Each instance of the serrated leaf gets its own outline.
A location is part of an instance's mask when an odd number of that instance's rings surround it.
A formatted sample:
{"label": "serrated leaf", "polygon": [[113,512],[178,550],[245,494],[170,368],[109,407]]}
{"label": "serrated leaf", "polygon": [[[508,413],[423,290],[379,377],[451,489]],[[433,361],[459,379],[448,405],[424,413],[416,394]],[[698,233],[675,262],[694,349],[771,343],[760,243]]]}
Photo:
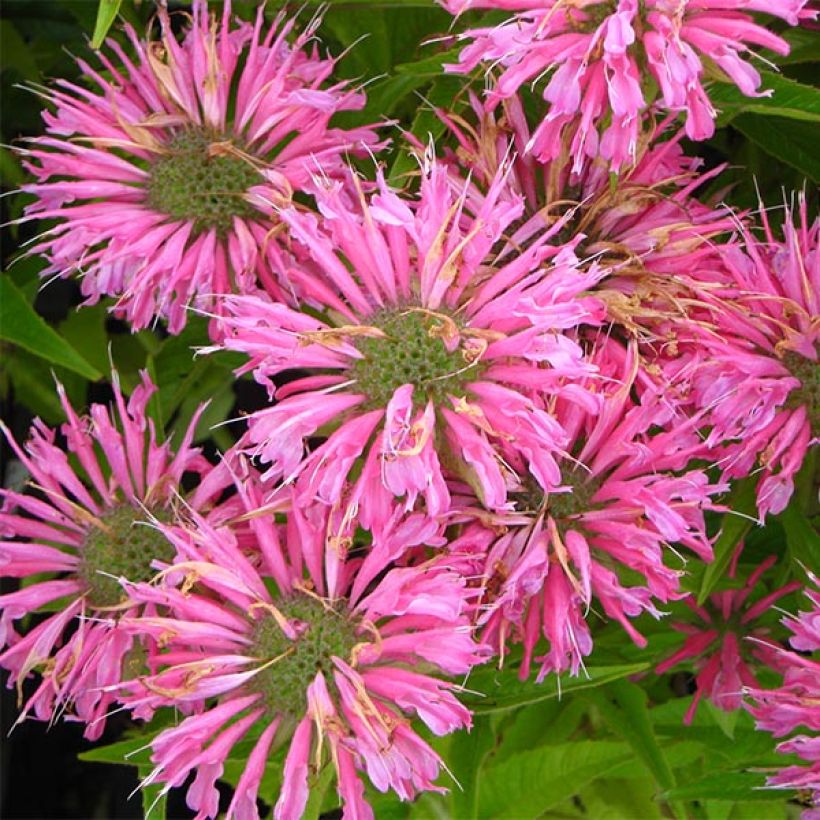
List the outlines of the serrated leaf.
{"label": "serrated leaf", "polygon": [[91,43],[92,48],[99,49],[102,45],[108,33],[116,18],[120,8],[122,0],[99,0],[96,21]]}
{"label": "serrated leaf", "polygon": [[0,338],[19,346],[53,364],[59,365],[91,380],[98,380],[102,374],[95,368],[37,314],[21,292],[6,274],[1,274],[0,279]]}
{"label": "serrated leaf", "polygon": [[517,670],[511,667],[504,670],[485,668],[473,673],[465,685],[470,690],[460,698],[476,714],[496,712],[557,697],[567,693],[591,688],[644,671],[650,667],[647,662],[638,664],[588,667],[585,674],[576,677],[552,675],[541,683],[537,683],[533,678],[523,681],[518,679]]}
{"label": "serrated leaf", "polygon": [[714,774],[664,792],[661,797],[670,800],[706,800],[729,801],[783,801],[782,791],[764,789],[766,775],[755,772],[724,772],[718,774]]}
{"label": "serrated leaf", "polygon": [[817,153],[817,125],[773,116],[766,117],[750,114],[743,114],[732,119],[732,126],[770,155],[780,160],[815,182],[820,182],[820,160]]}
{"label": "serrated leaf", "polygon": [[744,113],[755,113],[767,116],[775,116],[810,122],[820,122],[820,89],[794,81],[775,72],[761,71],[762,84],[761,88],[772,91],[771,96],[757,97],[747,97],[733,83],[720,83],[712,85],[709,92],[710,101],[722,112],[721,123],[731,122],[734,116]]}
{"label": "serrated leaf", "polygon": [[675,778],[654,733],[647,704],[647,695],[640,688],[624,680],[619,680],[583,693],[584,697],[594,704],[611,730],[629,743],[660,786],[666,790],[675,787]]}
{"label": "serrated leaf", "polygon": [[698,603],[702,605],[709,596],[717,583],[727,570],[736,546],[752,527],[755,521],[750,519],[756,515],[756,479],[749,477],[737,483],[731,493],[727,502],[732,511],[724,514],[720,533],[714,545],[714,559],[705,570],[698,595]]}
{"label": "serrated leaf", "polygon": [[576,794],[586,785],[602,777],[633,756],[628,743],[583,740],[556,746],[543,746],[531,752],[514,755],[484,771],[480,785],[480,817],[485,818],[524,818],[539,817],[553,807]]}

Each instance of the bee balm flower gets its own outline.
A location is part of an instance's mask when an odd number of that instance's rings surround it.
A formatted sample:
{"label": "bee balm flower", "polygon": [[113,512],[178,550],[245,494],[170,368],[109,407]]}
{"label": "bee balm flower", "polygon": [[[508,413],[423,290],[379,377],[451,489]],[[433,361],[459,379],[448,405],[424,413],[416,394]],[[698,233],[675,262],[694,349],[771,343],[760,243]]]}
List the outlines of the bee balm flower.
{"label": "bee balm flower", "polygon": [[746,58],[754,45],[787,55],[788,43],[756,22],[749,10],[774,15],[793,25],[815,14],[803,11],[805,0],[777,2],[770,0],[684,0],[674,3],[656,0],[639,3],[634,0],[566,2],[555,0],[440,0],[450,12],[459,14],[471,8],[500,9],[514,13],[511,19],[496,26],[468,30],[456,37],[470,41],[450,70],[461,73],[472,71],[480,62],[500,67],[501,73],[488,95],[488,108],[516,94],[521,85],[547,77],[542,96],[550,106],[527,147],[543,160],[555,158],[565,132],[572,133],[571,152],[578,170],[585,157],[604,156],[616,170],[633,160],[645,112],[653,105],[668,111],[686,113],[686,135],[699,141],[713,135],[716,112],[704,87],[705,61],[712,64],[747,96],[760,96],[761,76]]}
{"label": "bee balm flower", "polygon": [[[268,477],[300,478],[300,488],[309,496],[337,504],[342,483],[361,456],[365,461],[360,480],[372,490],[362,500],[363,507],[385,497],[403,497],[408,507],[421,497],[433,516],[447,509],[450,497],[442,474],[445,467],[467,479],[488,509],[506,504],[508,464],[513,455],[545,490],[561,479],[553,454],[563,446],[566,436],[553,417],[532,398],[556,390],[563,379],[588,372],[580,347],[561,331],[584,322],[599,323],[604,306],[583,293],[603,275],[594,265],[588,272],[578,272],[571,246],[549,247],[549,231],[512,259],[496,266],[496,245],[508,225],[522,214],[521,201],[497,201],[504,182],[501,173],[475,214],[467,216],[444,167],[435,162],[424,170],[418,201],[404,201],[380,179],[379,192],[356,208],[334,186],[317,192],[324,230],[314,216],[288,209],[280,215],[295,237],[308,247],[324,276],[305,276],[298,287],[325,310],[320,317],[248,296],[227,298],[220,323],[220,345],[251,357],[244,369],[269,388],[277,403],[250,416],[246,450],[269,464]],[[276,391],[271,378],[293,368],[306,373]],[[328,439],[304,460],[305,439],[328,431]]]}
{"label": "bee balm flower", "polygon": [[302,509],[294,504],[286,524],[276,524],[272,516],[249,508],[245,517],[257,541],[239,548],[235,534],[227,527],[213,527],[196,515],[188,527],[165,528],[183,560],[165,573],[165,584],[134,584],[134,598],[162,606],[167,616],[131,618],[127,628],[137,634],[161,638],[165,650],[154,659],[159,672],[127,684],[124,701],[141,710],[167,705],[198,704],[198,712],[152,740],[154,770],[147,781],[163,783],[163,792],[197,774],[187,793],[188,805],[203,817],[216,817],[219,797],[214,784],[232,747],[255,727],[253,747],[226,818],[257,818],[256,797],[270,749],[291,737],[274,817],[280,820],[301,817],[308,798],[308,766],[334,765],[347,817],[372,817],[357,770],[364,771],[378,791],[393,790],[401,799],[410,800],[423,790],[442,790],[434,784],[443,761],[411,727],[407,717],[416,716],[437,736],[470,726],[470,714],[453,695],[458,687],[434,675],[462,675],[486,658],[484,648],[473,641],[469,615],[474,590],[444,562],[434,560],[416,566],[396,567],[384,562],[368,581],[356,573],[361,561],[327,538],[326,508]]}
{"label": "bee balm flower", "polygon": [[[86,725],[86,737],[96,739],[105,727],[102,719],[114,698],[101,689],[119,680],[124,668],[145,653],[117,625],[120,616],[134,608],[118,579],[145,580],[154,575],[153,562],[173,562],[175,550],[155,524],[173,519],[184,473],[197,474],[202,482],[186,503],[203,509],[221,489],[220,470],[212,468],[191,443],[199,412],[193,420],[175,454],[168,443],[157,443],[152,423],[146,418],[146,405],[155,389],[146,376],[126,404],[114,374],[115,414],[102,405],[92,405],[88,419],[80,419],[59,387],[68,422],[61,428],[67,443],[67,453],[57,445],[55,432],[36,420],[25,448],[19,446],[3,426],[10,444],[42,496],[0,489],[3,505],[0,517],[0,571],[2,576],[32,580],[18,591],[0,596],[0,665],[11,672],[9,682],[20,687],[31,672],[40,671],[43,677],[19,719],[33,710],[39,719],[51,719],[58,709],[70,708]],[[22,636],[16,634],[14,623],[57,601],[65,603]]]}
{"label": "bee balm flower", "polygon": [[[772,650],[766,640],[771,631],[765,627],[753,625],[776,601],[800,587],[799,582],[792,582],[761,597],[749,605],[749,598],[756,593],[761,578],[776,562],[776,556],[770,556],[749,574],[742,588],[726,590],[713,594],[705,607],[698,606],[693,595],[688,596],[682,601],[703,624],[699,625],[689,622],[673,623],[673,628],[687,636],[683,646],[656,667],[656,673],[661,674],[687,660],[695,664],[697,689],[691,706],[684,719],[685,724],[691,723],[701,698],[706,697],[718,708],[728,712],[740,708],[743,698],[743,686],[755,688],[759,685],[749,661],[756,660],[765,665],[773,665]],[[742,545],[733,558],[729,573],[730,579],[736,576],[738,562],[742,550]],[[754,637],[754,642],[744,647],[744,638]]]}
{"label": "bee balm flower", "polygon": [[295,24],[279,15],[266,32],[260,7],[255,24],[230,24],[230,1],[224,5],[221,22],[212,17],[204,0],[193,3],[191,25],[181,43],[174,37],[168,12],[159,6],[160,40],[142,41],[127,27],[135,60],[113,40],[108,44],[113,56],[100,55],[104,72],[78,61],[89,88],[62,80],[42,94],[55,110],[44,112],[47,133],[22,152],[37,182],[22,187],[37,198],[24,219],[57,220],[30,253],[44,253],[50,262],[43,274],[81,275],[81,289],[91,304],[103,295],[118,297],[117,308],[136,328],[146,327],[157,314],[168,319],[171,332],[178,332],[185,323],[187,304],[209,307],[214,294],[264,287],[277,297],[282,293],[274,274],[283,274],[289,258],[271,231],[270,202],[289,202],[318,167],[332,176],[345,152],[377,142],[372,128],[347,131],[329,126],[334,113],[361,107],[364,98],[341,83],[326,83],[336,63],[309,48],[318,20],[289,42]]}
{"label": "bee balm flower", "polygon": [[[600,347],[593,358],[610,389],[603,389],[599,409],[557,399],[554,413],[571,436],[560,464],[561,483],[547,493],[527,480],[509,494],[516,508],[494,515],[481,514],[479,518],[503,533],[483,545],[473,532],[465,540],[466,550],[475,554],[485,594],[479,619],[483,638],[503,656],[509,643],[519,641],[525,645],[520,677],[528,677],[540,637],[549,640],[548,653],[534,659],[540,666],[538,680],[551,671],[578,673],[592,648],[592,637],[585,615],[597,600],[606,616],[618,621],[636,644],[647,644],[630,620],[645,612],[660,618],[656,603],[679,599],[682,570],[667,564],[686,560],[677,550],[668,559],[669,545],[681,545],[705,561],[713,558],[703,511],[714,506],[711,497],[726,487],[712,484],[704,471],[688,466],[703,450],[693,424],[682,423],[663,397],[645,388],[637,377],[639,360],[634,346],[626,351],[613,341]],[[457,541],[450,549],[460,552],[463,544]],[[639,403],[633,397],[634,391],[642,394]]]}

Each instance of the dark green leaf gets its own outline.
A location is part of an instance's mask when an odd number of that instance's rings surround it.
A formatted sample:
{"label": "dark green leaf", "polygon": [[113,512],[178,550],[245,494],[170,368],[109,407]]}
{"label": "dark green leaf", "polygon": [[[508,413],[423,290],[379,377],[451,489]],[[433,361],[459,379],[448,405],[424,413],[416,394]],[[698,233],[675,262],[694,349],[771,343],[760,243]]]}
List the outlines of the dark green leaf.
{"label": "dark green leaf", "polygon": [[701,779],[664,792],[661,796],[669,800],[701,800],[705,799],[723,801],[780,801],[784,798],[781,792],[761,788],[765,783],[765,774],[755,772],[725,772],[710,775]]}
{"label": "dark green leaf", "polygon": [[797,26],[780,34],[790,44],[790,53],[785,56],[778,56],[776,61],[780,65],[815,62],[820,61],[820,34],[817,30]]}
{"label": "dark green leaf", "polygon": [[774,116],[811,122],[820,122],[820,89],[799,83],[774,72],[762,71],[762,89],[773,90],[770,97],[746,97],[733,83],[719,83],[712,86],[709,93],[710,98],[716,108],[722,112],[721,122],[725,123],[740,113],[756,113],[767,116]]}
{"label": "dark green leaf", "polygon": [[765,117],[749,114],[743,114],[732,120],[732,126],[769,154],[794,168],[813,181],[820,182],[820,158],[817,153],[817,125],[778,117]]}
{"label": "dark green leaf", "polygon": [[8,276],[0,274],[0,339],[13,343],[54,364],[62,366],[89,379],[94,380],[101,378],[101,373],[90,364],[37,314]]}

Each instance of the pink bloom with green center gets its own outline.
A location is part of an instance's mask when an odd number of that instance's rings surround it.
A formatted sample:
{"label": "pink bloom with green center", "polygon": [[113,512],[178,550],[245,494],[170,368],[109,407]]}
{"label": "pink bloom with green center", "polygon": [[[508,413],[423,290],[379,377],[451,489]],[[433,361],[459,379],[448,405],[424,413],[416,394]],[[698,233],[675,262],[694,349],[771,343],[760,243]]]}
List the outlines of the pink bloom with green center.
{"label": "pink bloom with green center", "polygon": [[[698,606],[694,595],[688,596],[682,601],[702,623],[680,622],[672,624],[673,629],[687,636],[682,647],[656,667],[656,673],[661,674],[684,662],[692,662],[696,670],[696,691],[691,705],[684,719],[685,724],[691,723],[701,699],[705,697],[721,710],[730,711],[741,708],[744,687],[758,688],[759,684],[750,662],[755,661],[765,666],[776,665],[772,649],[767,639],[770,634],[769,627],[754,625],[779,599],[800,588],[799,582],[791,582],[750,602],[760,588],[760,579],[776,562],[776,556],[769,556],[749,574],[743,587],[719,592],[712,595],[705,606]],[[735,578],[742,549],[742,544],[733,557],[729,572],[729,578]],[[744,644],[744,639],[750,637],[756,639],[747,648]]]}
{"label": "pink bloom with green center", "polygon": [[604,156],[616,170],[634,161],[645,112],[653,106],[670,112],[685,112],[687,136],[700,141],[713,134],[716,112],[704,87],[704,58],[748,96],[767,96],[770,92],[759,92],[761,77],[748,60],[756,46],[787,55],[788,43],[756,22],[749,12],[765,12],[794,24],[817,15],[804,9],[805,0],[683,0],[673,3],[661,0],[563,3],[556,0],[440,0],[451,13],[459,14],[469,9],[502,9],[513,13],[512,18],[496,26],[472,29],[457,35],[457,39],[470,41],[449,71],[467,73],[484,63],[501,71],[488,93],[487,108],[515,95],[524,83],[538,83],[545,77],[542,95],[550,107],[526,147],[543,160],[555,158],[564,134],[571,134],[570,151],[578,171],[586,157]]}
{"label": "pink bloom with green center", "polygon": [[[85,736],[94,740],[103,732],[105,716],[114,698],[101,689],[141,669],[147,645],[142,645],[117,627],[121,617],[138,606],[123,592],[119,579],[146,580],[155,573],[156,567],[175,560],[175,548],[157,528],[158,522],[172,520],[181,497],[181,479],[188,473],[199,476],[200,485],[185,501],[191,507],[205,509],[225,486],[225,472],[210,465],[191,444],[195,427],[203,406],[196,414],[175,453],[167,442],[157,443],[153,423],[146,418],[146,406],[155,389],[145,373],[127,403],[114,374],[115,412],[100,404],[92,405],[87,419],[78,416],[58,384],[58,390],[68,421],[61,427],[67,449],[58,446],[56,433],[36,419],[28,442],[21,448],[3,426],[11,447],[30,476],[36,495],[0,489],[3,504],[0,518],[0,576],[32,580],[20,589],[0,596],[0,666],[10,671],[9,684],[20,688],[32,672],[40,672],[42,679],[18,720],[32,712],[41,720],[50,720],[67,709],[71,718],[86,722]],[[14,630],[14,623],[58,602],[62,603],[21,636]]]}
{"label": "pink bloom with green center", "polygon": [[724,449],[720,464],[726,477],[737,478],[752,474],[760,466],[756,500],[761,518],[785,510],[794,489],[794,478],[809,452],[820,441],[820,261],[820,218],[810,224],[805,199],[800,197],[798,222],[787,212],[783,240],[777,238],[761,208],[762,238],[758,238],[746,224],[739,227],[743,245],[729,246],[722,251],[723,263],[719,268],[694,269],[692,280],[701,279],[703,301],[710,306],[711,331],[698,331],[695,324],[681,330],[684,354],[671,361],[669,367],[691,380],[690,399],[697,408],[708,410],[708,446]]}
{"label": "pink bloom with green center", "polygon": [[[798,755],[809,764],[789,766],[766,780],[772,788],[809,790],[812,808],[802,814],[803,820],[816,820],[820,813],[820,662],[807,654],[820,652],[820,592],[816,589],[807,589],[806,593],[812,608],[793,617],[786,617],[781,622],[794,633],[789,644],[803,655],[774,646],[770,647],[778,654],[778,663],[785,668],[783,684],[779,689],[766,690],[755,687],[745,691],[752,703],[747,707],[756,720],[758,729],[770,732],[776,737],[782,737],[797,730],[802,732],[777,745],[778,751]],[[817,587],[818,578],[810,573],[811,582]],[[803,734],[808,729],[812,735]]]}
{"label": "pink bloom with green center", "polygon": [[[339,502],[341,485],[355,465],[364,465],[359,481],[369,487],[362,495],[362,509],[401,497],[408,509],[421,498],[431,516],[447,511],[450,501],[443,470],[453,471],[470,483],[486,508],[498,509],[506,505],[511,460],[546,490],[561,482],[555,456],[566,443],[566,433],[539,401],[590,370],[577,343],[563,332],[584,323],[600,323],[604,306],[586,293],[604,274],[596,265],[580,272],[571,245],[550,247],[548,231],[522,251],[499,262],[506,228],[523,213],[521,200],[498,200],[506,182],[501,172],[477,211],[468,215],[445,167],[434,162],[424,169],[418,200],[404,200],[380,178],[377,193],[352,205],[339,184],[324,186],[316,194],[323,221],[293,209],[283,210],[281,219],[312,254],[324,276],[306,275],[297,285],[321,314],[302,312],[252,296],[227,297],[219,323],[221,347],[247,354],[250,361],[242,368],[268,387],[275,404],[250,416],[245,450],[270,465],[266,478],[299,479],[300,493],[333,505]],[[303,374],[277,390],[272,379],[295,368]],[[327,435],[327,439],[305,458],[307,438]]]}
{"label": "pink bloom with green center", "polygon": [[[681,546],[710,561],[713,553],[704,522],[704,510],[716,507],[710,498],[726,487],[712,484],[704,472],[687,466],[702,450],[694,424],[681,422],[660,393],[649,390],[637,380],[639,362],[636,352],[612,342],[602,345],[593,358],[602,376],[600,409],[558,399],[554,413],[570,437],[561,466],[561,484],[546,493],[528,481],[509,494],[515,510],[480,519],[505,533],[484,539],[473,530],[451,546],[452,552],[476,555],[485,594],[479,624],[485,628],[481,636],[503,656],[509,643],[521,641],[525,645],[520,677],[529,677],[533,659],[540,664],[539,681],[549,672],[579,671],[593,646],[586,615],[597,600],[605,615],[618,621],[639,646],[647,644],[629,620],[645,612],[660,618],[656,603],[679,599],[682,570],[667,566],[667,555],[682,567],[686,560],[678,551]],[[543,636],[549,643],[547,654],[534,658],[538,642]],[[643,577],[643,585],[619,576],[620,568],[628,578]],[[638,404],[631,395],[634,389],[643,394]]]}
{"label": "pink bloom with green center", "polygon": [[[190,526],[163,528],[182,560],[165,574],[165,585],[141,583],[129,588],[134,599],[163,608],[164,616],[130,618],[129,631],[162,641],[164,649],[155,659],[157,673],[125,685],[124,701],[143,714],[165,705],[196,704],[197,712],[152,741],[154,769],[147,782],[163,782],[163,792],[197,774],[187,793],[188,805],[202,817],[216,817],[219,799],[215,783],[233,746],[243,739],[254,742],[247,767],[236,789],[226,818],[257,818],[256,798],[270,749],[290,740],[274,817],[283,820],[302,816],[308,797],[308,768],[334,765],[346,817],[373,817],[358,773],[363,771],[379,792],[391,790],[406,801],[425,790],[444,790],[435,784],[442,764],[440,757],[411,727],[406,716],[416,716],[437,736],[471,725],[470,713],[454,697],[459,687],[435,675],[463,675],[486,658],[486,649],[473,640],[470,615],[476,591],[444,561],[434,560],[410,567],[360,558],[341,541],[328,537],[327,507],[293,504],[285,524],[250,508],[246,519],[256,537],[255,552],[241,547],[229,527],[214,527],[195,514]],[[238,491],[248,503],[253,499],[239,483]]]}
{"label": "pink bloom with green center", "polygon": [[378,144],[372,127],[345,130],[329,125],[335,113],[361,108],[365,97],[343,83],[329,80],[337,61],[319,56],[313,41],[318,18],[289,42],[296,23],[280,14],[266,31],[261,7],[254,25],[230,20],[230,0],[224,4],[221,21],[209,14],[206,2],[196,0],[185,37],[178,43],[164,5],[158,9],[161,38],[144,42],[127,26],[133,56],[111,39],[108,55],[99,53],[102,71],[78,60],[88,87],[61,80],[41,93],[54,109],[44,112],[47,134],[20,151],[37,181],[22,188],[37,198],[23,219],[56,220],[30,252],[50,259],[44,275],[80,275],[82,292],[92,304],[104,295],[118,298],[116,309],[137,328],[146,327],[157,315],[167,319],[173,333],[184,326],[188,304],[209,308],[215,294],[264,288],[277,298],[289,295],[289,286],[281,280],[292,261],[285,244],[271,233],[271,209],[291,202],[294,192],[302,191],[317,168],[332,176],[340,167],[344,154]]}

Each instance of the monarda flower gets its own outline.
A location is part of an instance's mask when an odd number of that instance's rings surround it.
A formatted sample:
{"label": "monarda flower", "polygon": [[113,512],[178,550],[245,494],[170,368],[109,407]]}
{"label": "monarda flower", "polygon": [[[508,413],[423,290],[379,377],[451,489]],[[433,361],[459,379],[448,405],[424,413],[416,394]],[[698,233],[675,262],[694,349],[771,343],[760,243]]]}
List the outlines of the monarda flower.
{"label": "monarda flower", "polygon": [[[770,627],[754,624],[781,598],[800,588],[799,582],[791,582],[767,594],[757,595],[762,577],[777,561],[776,556],[769,556],[750,573],[742,587],[714,593],[704,606],[699,606],[691,594],[682,601],[702,623],[674,622],[671,627],[686,636],[683,646],[656,667],[656,674],[662,674],[682,663],[691,662],[696,670],[696,692],[684,719],[685,724],[691,723],[701,699],[705,697],[724,712],[738,709],[742,705],[744,687],[759,688],[759,683],[753,670],[754,661],[766,667],[776,666],[773,651],[767,640],[771,632]],[[729,577],[735,579],[742,545],[736,551],[729,569]],[[756,640],[747,643],[745,639],[750,637]]]}
{"label": "monarda flower", "polygon": [[794,479],[811,448],[816,447],[820,434],[820,219],[809,222],[805,200],[801,196],[796,224],[787,208],[783,240],[777,238],[761,208],[762,238],[744,224],[739,228],[743,244],[729,246],[722,250],[723,265],[718,268],[692,270],[693,279],[701,278],[703,302],[711,305],[710,328],[698,331],[694,323],[680,328],[681,342],[667,369],[691,380],[690,398],[698,409],[708,410],[708,446],[722,449],[720,464],[727,478],[742,478],[758,471],[757,502],[761,519],[769,513],[779,513],[786,507],[794,489]]}
{"label": "monarda flower", "polygon": [[190,29],[178,43],[167,10],[159,6],[160,39],[143,41],[127,26],[135,60],[117,42],[109,41],[110,56],[100,53],[103,72],[77,61],[89,87],[61,80],[41,93],[54,109],[43,114],[48,134],[21,151],[37,181],[22,188],[37,198],[23,219],[56,220],[30,252],[44,254],[50,262],[43,275],[81,275],[81,290],[91,304],[103,295],[117,297],[116,310],[139,329],[158,316],[166,318],[173,333],[185,324],[187,305],[210,307],[214,294],[265,288],[276,297],[285,296],[276,275],[285,275],[290,258],[271,219],[271,203],[288,203],[317,169],[332,176],[339,168],[342,155],[376,144],[373,128],[345,130],[329,126],[334,113],[362,107],[364,97],[341,82],[328,81],[336,60],[320,57],[312,43],[318,18],[289,43],[295,24],[281,15],[264,31],[264,8],[259,8],[255,24],[231,23],[229,0],[224,4],[221,22],[209,14],[206,1],[193,3]]}
{"label": "monarda flower", "polygon": [[[454,554],[475,554],[484,595],[479,620],[483,637],[503,658],[510,643],[523,642],[524,653],[519,672],[523,679],[530,675],[533,659],[540,665],[539,681],[549,672],[579,672],[592,648],[592,635],[585,616],[597,601],[607,617],[617,620],[639,646],[647,643],[629,620],[645,612],[657,618],[661,615],[656,604],[681,598],[680,580],[686,560],[681,548],[708,562],[713,557],[703,511],[715,507],[711,497],[727,488],[711,483],[705,471],[688,466],[703,451],[694,423],[681,419],[656,387],[654,391],[637,377],[640,363],[634,347],[626,349],[611,341],[599,347],[592,359],[599,369],[601,406],[595,411],[558,397],[553,413],[571,437],[560,465],[561,483],[547,493],[527,480],[509,494],[515,510],[498,514],[475,513],[479,520],[497,533],[489,542],[472,530],[450,547]],[[533,658],[540,638],[548,641],[547,654]]]}
{"label": "monarda flower", "polygon": [[[752,703],[747,707],[756,720],[757,728],[781,737],[796,731],[801,732],[779,744],[777,750],[785,754],[795,754],[806,761],[808,765],[792,765],[768,778],[767,784],[773,788],[798,790],[808,792],[809,809],[802,814],[803,820],[816,820],[820,815],[820,663],[810,655],[820,651],[820,593],[815,589],[808,589],[806,593],[812,608],[793,617],[785,617],[782,622],[793,634],[790,640],[791,647],[796,651],[788,651],[777,645],[771,648],[778,653],[780,664],[785,666],[783,685],[779,689],[769,690],[754,688],[745,691]],[[809,575],[816,588],[819,580],[813,575]]]}
{"label": "monarda flower", "polygon": [[758,24],[749,12],[765,12],[796,26],[801,18],[816,16],[802,10],[806,0],[779,2],[766,0],[685,0],[672,4],[660,0],[568,3],[557,0],[441,0],[442,5],[456,15],[470,9],[498,9],[513,12],[512,18],[496,26],[472,29],[457,35],[458,40],[471,40],[448,70],[466,74],[482,63],[499,68],[500,74],[488,92],[487,107],[492,109],[500,100],[514,96],[522,85],[546,78],[542,94],[550,107],[526,147],[543,160],[555,158],[565,132],[571,135],[570,151],[578,169],[585,157],[604,156],[616,170],[634,159],[645,112],[652,107],[686,115],[686,133],[691,139],[704,140],[713,134],[716,112],[705,89],[705,59],[713,76],[735,84],[746,96],[764,96],[772,92],[758,92],[762,78],[747,58],[754,55],[750,47],[763,47],[784,55],[790,50],[785,40]]}
{"label": "monarda flower", "polygon": [[282,787],[273,815],[279,820],[301,817],[308,798],[310,773],[332,764],[347,817],[372,817],[358,772],[363,771],[379,791],[391,790],[408,801],[424,790],[443,790],[435,784],[443,760],[413,729],[408,718],[416,716],[437,736],[470,726],[470,713],[454,697],[459,687],[434,675],[463,675],[486,658],[486,649],[474,641],[469,617],[475,591],[441,559],[412,566],[362,564],[361,546],[328,539],[327,508],[293,505],[283,525],[259,509],[244,515],[257,539],[255,553],[240,545],[229,527],[214,527],[195,514],[189,526],[163,528],[183,559],[164,574],[164,583],[128,585],[134,599],[162,607],[165,616],[131,618],[128,630],[163,641],[163,653],[154,658],[157,673],[128,683],[124,701],[141,713],[163,706],[196,705],[196,713],[152,740],[154,770],[146,781],[163,783],[162,793],[196,775],[187,793],[187,804],[203,818],[218,815],[218,793],[215,783],[233,746],[244,739],[253,745],[226,818],[257,818],[256,797],[270,752],[290,740],[284,763]]}
{"label": "monarda flower", "polygon": [[[10,671],[9,684],[20,688],[31,672],[41,672],[42,679],[19,719],[31,712],[44,721],[66,710],[86,724],[85,736],[95,740],[105,727],[103,719],[114,697],[101,689],[120,680],[124,669],[139,668],[146,648],[116,626],[120,617],[137,606],[126,595],[118,579],[145,580],[154,575],[153,562],[173,562],[176,550],[155,525],[172,519],[182,494],[181,481],[186,473],[198,477],[201,482],[186,503],[202,509],[221,492],[221,479],[191,443],[199,413],[194,417],[175,454],[168,443],[157,443],[152,423],[146,417],[146,405],[155,389],[145,374],[126,405],[115,373],[114,384],[116,411],[95,403],[87,418],[79,418],[58,385],[67,420],[62,429],[68,450],[59,447],[55,431],[35,420],[27,445],[20,447],[3,427],[12,448],[29,474],[37,495],[1,489],[0,534],[0,576],[29,580],[20,590],[0,596],[0,665]],[[14,622],[41,612],[43,607],[52,610],[22,637],[14,630]]]}
{"label": "monarda flower", "polygon": [[681,147],[683,132],[670,133],[670,119],[655,126],[638,145],[634,164],[625,169],[614,187],[604,162],[588,160],[577,170],[569,155],[567,138],[554,160],[542,162],[524,150],[530,139],[530,128],[520,99],[512,96],[492,112],[485,111],[476,97],[471,95],[471,112],[462,116],[438,110],[456,143],[455,151],[445,151],[445,161],[452,165],[457,187],[468,177],[473,183],[467,207],[475,207],[505,164],[512,166],[506,177],[507,197],[524,197],[525,212],[510,228],[506,253],[514,254],[545,230],[556,227],[551,243],[556,244],[580,237],[576,252],[583,265],[596,261],[608,268],[609,275],[595,291],[607,304],[611,320],[642,336],[667,313],[681,314],[680,306],[693,297],[686,284],[690,271],[701,267],[712,268],[719,264],[714,238],[732,234],[737,223],[728,207],[712,207],[699,201],[694,193],[721,172],[722,166],[701,173],[702,160],[685,155]]}
{"label": "monarda flower", "polygon": [[[279,215],[294,237],[307,246],[324,276],[305,276],[297,285],[314,305],[326,308],[319,316],[253,297],[227,298],[220,323],[220,346],[248,354],[250,361],[242,368],[268,387],[277,404],[250,415],[246,450],[268,464],[267,478],[300,479],[300,491],[330,504],[338,503],[343,482],[364,458],[359,481],[369,489],[362,496],[363,509],[401,497],[409,509],[421,497],[432,516],[448,510],[449,499],[443,470],[454,471],[472,486],[485,506],[494,510],[507,503],[508,465],[513,460],[545,490],[561,481],[554,454],[564,446],[567,435],[533,397],[548,395],[565,382],[590,371],[579,346],[561,331],[586,322],[600,323],[603,304],[583,294],[604,274],[595,266],[580,273],[570,245],[551,248],[547,231],[517,256],[495,266],[496,245],[506,228],[522,214],[522,201],[498,201],[505,182],[501,173],[478,210],[469,216],[453,189],[445,167],[433,162],[424,169],[417,201],[403,200],[379,178],[379,191],[357,206],[341,195],[340,185],[325,187],[316,194],[323,219],[288,208]],[[280,372],[302,370],[301,377],[276,390],[272,381]],[[325,435],[328,439],[304,459],[307,438]],[[578,393],[569,385],[562,388],[569,397]]]}

